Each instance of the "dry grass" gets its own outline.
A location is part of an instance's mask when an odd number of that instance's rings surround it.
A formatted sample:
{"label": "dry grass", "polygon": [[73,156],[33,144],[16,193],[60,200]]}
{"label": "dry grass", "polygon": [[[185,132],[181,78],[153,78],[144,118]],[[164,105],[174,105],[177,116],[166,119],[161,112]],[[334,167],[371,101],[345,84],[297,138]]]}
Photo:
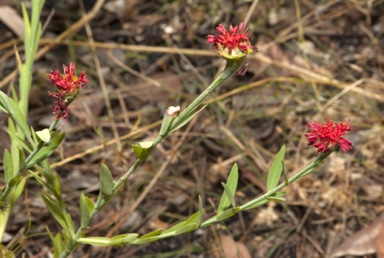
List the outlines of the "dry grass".
{"label": "dry grass", "polygon": [[[337,121],[351,120],[353,131],[349,136],[355,149],[347,154],[334,153],[318,171],[288,188],[287,203],[274,203],[246,212],[220,225],[147,245],[111,249],[81,246],[74,257],[155,257],[194,257],[199,254],[209,257],[223,257],[220,235],[229,235],[245,244],[253,257],[327,257],[342,239],[373,221],[384,209],[384,155],[383,109],[384,95],[384,26],[382,1],[285,1],[265,1],[250,3],[242,1],[198,1],[134,1],[114,13],[105,9],[106,2],[98,0],[94,6],[86,4],[83,15],[78,1],[61,4],[48,1],[42,22],[55,10],[44,34],[37,60],[30,110],[30,123],[40,129],[51,121],[50,100],[46,94],[50,86],[44,77],[47,72],[72,60],[89,75],[90,85],[74,104],[72,115],[63,130],[67,133],[65,141],[52,161],[52,165],[62,178],[63,190],[73,218],[78,219],[78,197],[81,191],[95,197],[98,192],[98,170],[101,163],[107,163],[116,178],[126,171],[135,159],[130,143],[153,139],[159,129],[159,122],[166,107],[173,105],[185,106],[212,81],[223,63],[205,42],[205,35],[212,34],[217,23],[228,24],[248,20],[249,36],[260,51],[249,58],[249,71],[244,78],[231,78],[207,101],[210,105],[186,127],[166,139],[148,160],[130,179],[125,188],[95,219],[89,230],[89,235],[110,236],[128,232],[146,233],[157,228],[166,228],[198,210],[198,194],[202,196],[208,214],[212,214],[223,190],[220,183],[225,180],[231,166],[237,161],[240,169],[240,182],[237,200],[242,203],[263,193],[266,174],[275,154],[284,143],[287,147],[286,167],[291,174],[311,161],[318,154],[306,145],[304,135],[307,121],[322,120],[327,114]],[[35,257],[46,257],[48,243],[47,235],[32,235],[44,231],[46,220],[52,231],[57,230],[38,194],[40,187],[31,181],[22,200],[17,207],[8,231],[16,241],[24,241],[19,251]],[[17,76],[13,52],[13,43],[22,51],[22,44],[5,28],[0,28],[0,87],[4,90]],[[2,140],[6,128],[2,121]],[[29,220],[32,228],[27,230]]]}

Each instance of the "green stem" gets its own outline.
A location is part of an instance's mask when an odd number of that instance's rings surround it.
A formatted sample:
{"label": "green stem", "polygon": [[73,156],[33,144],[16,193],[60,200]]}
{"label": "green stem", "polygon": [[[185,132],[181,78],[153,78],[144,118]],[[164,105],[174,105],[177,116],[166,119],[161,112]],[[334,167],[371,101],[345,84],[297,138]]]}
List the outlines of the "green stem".
{"label": "green stem", "polygon": [[329,156],[332,152],[327,152],[329,153],[322,154],[314,161],[308,165],[300,171],[285,182],[279,185],[272,190],[269,191],[263,195],[241,206],[240,207],[240,211],[245,210],[257,204],[258,203],[263,201],[272,196],[282,189],[283,188],[298,180],[299,180],[310,173],[314,171],[314,169],[321,165],[325,158]]}
{"label": "green stem", "polygon": [[[158,135],[153,142],[151,148],[150,152],[156,147],[159,142],[167,136],[170,131],[178,125],[187,119],[190,115],[203,100],[213,91],[226,79],[236,71],[240,66],[243,60],[229,60],[223,72],[212,82],[210,86],[195,99],[192,103],[188,105],[186,109],[177,116],[172,123],[171,127],[168,130],[168,132],[162,135]],[[109,202],[118,191],[123,184],[124,184],[131,174],[135,172],[136,170],[145,160],[137,159],[135,163],[131,167],[114,185],[112,194],[108,197],[104,199],[100,195],[95,204],[93,209],[90,214],[89,224],[97,213],[99,211]],[[79,246],[78,239],[84,236],[87,225],[83,228],[81,226],[71,240],[70,244],[66,246],[65,250],[60,253],[59,256],[61,258],[65,258],[71,253]]]}

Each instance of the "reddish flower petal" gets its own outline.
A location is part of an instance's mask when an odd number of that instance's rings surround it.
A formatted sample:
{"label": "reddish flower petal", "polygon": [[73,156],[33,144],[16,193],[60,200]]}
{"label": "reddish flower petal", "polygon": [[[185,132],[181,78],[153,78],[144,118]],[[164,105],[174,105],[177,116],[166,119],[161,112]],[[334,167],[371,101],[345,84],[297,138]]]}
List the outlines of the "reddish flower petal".
{"label": "reddish flower petal", "polygon": [[207,35],[207,42],[212,44],[212,48],[218,51],[223,57],[227,59],[231,59],[244,58],[248,54],[254,51],[258,51],[257,47],[251,45],[249,40],[247,31],[244,27],[244,23],[240,23],[240,25],[233,27],[231,23],[229,27],[229,33],[221,23],[215,28],[220,33],[216,35]]}
{"label": "reddish flower petal", "polygon": [[342,137],[348,132],[352,130],[352,128],[349,124],[350,120],[342,123],[333,122],[327,119],[327,123],[321,124],[316,121],[312,123],[308,122],[307,126],[310,130],[310,132],[304,135],[307,137],[309,144],[313,146],[319,150],[317,151],[323,153],[331,151],[338,146],[340,146],[341,150],[345,152],[352,149],[352,143],[348,140]]}
{"label": "reddish flower petal", "polygon": [[48,74],[48,80],[53,83],[56,88],[57,92],[49,92],[48,94],[53,97],[57,99],[57,100],[53,109],[53,114],[56,115],[56,119],[62,118],[66,120],[69,114],[69,110],[68,106],[73,100],[76,96],[80,88],[85,87],[88,82],[86,73],[82,71],[77,78],[74,72],[75,70],[75,65],[71,62],[69,66],[63,65],[63,73],[60,73],[58,69],[56,69],[52,72]]}

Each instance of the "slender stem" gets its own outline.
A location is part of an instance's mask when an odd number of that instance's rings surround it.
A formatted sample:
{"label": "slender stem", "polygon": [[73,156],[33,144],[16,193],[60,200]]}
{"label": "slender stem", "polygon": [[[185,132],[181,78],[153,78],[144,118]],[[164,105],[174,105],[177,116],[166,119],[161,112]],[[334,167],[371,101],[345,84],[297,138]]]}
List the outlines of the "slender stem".
{"label": "slender stem", "polygon": [[240,207],[240,211],[245,210],[262,201],[272,196],[276,193],[283,188],[296,181],[302,178],[310,173],[322,163],[325,158],[329,156],[332,152],[328,152],[319,156],[319,157],[300,171],[285,182],[279,185],[273,189],[269,191],[263,195],[241,206]]}
{"label": "slender stem", "polygon": [[[212,82],[210,86],[205,90],[193,101],[189,104],[185,110],[176,117],[171,126],[168,130],[168,132],[163,135],[158,135],[153,142],[150,151],[151,151],[156,147],[159,142],[167,136],[170,131],[178,125],[183,122],[189,117],[190,113],[194,111],[199,104],[226,79],[232,74],[241,66],[242,60],[229,60],[223,72]],[[104,199],[99,194],[99,197],[94,205],[94,207],[90,214],[89,224],[92,220],[95,215],[109,202],[118,191],[120,187],[124,184],[129,177],[145,160],[137,159],[127,172],[114,184],[113,191],[111,195]],[[77,248],[79,244],[77,240],[83,236],[88,225],[79,228],[75,235],[71,240],[70,244],[66,246],[65,250],[62,251],[59,255],[60,258],[65,258]]]}

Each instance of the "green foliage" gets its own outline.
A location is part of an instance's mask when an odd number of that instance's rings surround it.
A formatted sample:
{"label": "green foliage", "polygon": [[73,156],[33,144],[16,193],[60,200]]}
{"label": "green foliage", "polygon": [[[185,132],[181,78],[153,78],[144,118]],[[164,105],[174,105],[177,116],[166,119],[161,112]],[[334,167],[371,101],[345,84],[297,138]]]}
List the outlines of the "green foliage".
{"label": "green foliage", "polygon": [[205,105],[200,105],[202,106],[197,106],[187,113],[184,114],[183,112],[177,117],[176,118],[173,122],[169,133],[173,132],[179,129],[185,125],[192,119],[207,106]]}
{"label": "green foliage", "polygon": [[5,182],[8,183],[13,178],[14,174],[13,167],[13,163],[12,158],[10,152],[6,149],[5,149],[3,154],[3,158],[4,174]]}
{"label": "green foliage", "polygon": [[267,190],[270,191],[274,189],[278,184],[283,170],[283,164],[285,153],[285,151],[286,149],[284,144],[276,156],[274,162],[273,162],[267,177]]}
{"label": "green foliage", "polygon": [[94,205],[90,199],[82,193],[80,196],[80,203],[81,221],[81,226],[82,228],[86,228],[89,224],[90,220],[90,214],[94,208]]}
{"label": "green foliage", "polygon": [[47,193],[43,192],[42,191],[41,195],[44,202],[49,211],[53,216],[57,222],[61,225],[62,228],[68,228],[68,226],[66,220],[65,214],[63,214],[60,208],[58,203],[50,196]]}
{"label": "green foliage", "polygon": [[100,171],[101,195],[105,198],[109,197],[113,192],[113,190],[114,184],[112,175],[108,167],[104,164],[102,164]]}
{"label": "green foliage", "polygon": [[138,159],[143,161],[146,160],[146,159],[150,153],[153,147],[153,142],[138,142],[140,143],[132,144],[132,147]]}
{"label": "green foliage", "polygon": [[50,156],[56,149],[60,144],[64,138],[65,134],[66,133],[61,133],[55,137],[51,142],[51,143],[39,149],[37,153],[26,163],[26,168],[29,168],[38,163],[44,160]]}
{"label": "green foliage", "polygon": [[81,238],[77,241],[80,243],[89,244],[99,246],[120,246],[129,244],[133,242],[138,236],[138,234],[133,233],[131,234],[125,234],[117,236],[112,238],[104,237],[93,237]]}
{"label": "green foliage", "polygon": [[218,208],[217,213],[219,215],[229,208],[229,207],[231,203],[234,208],[236,206],[234,198],[235,193],[237,188],[238,180],[238,167],[235,163],[231,170],[226,184],[222,183],[223,187],[224,187],[224,191],[221,198]]}

